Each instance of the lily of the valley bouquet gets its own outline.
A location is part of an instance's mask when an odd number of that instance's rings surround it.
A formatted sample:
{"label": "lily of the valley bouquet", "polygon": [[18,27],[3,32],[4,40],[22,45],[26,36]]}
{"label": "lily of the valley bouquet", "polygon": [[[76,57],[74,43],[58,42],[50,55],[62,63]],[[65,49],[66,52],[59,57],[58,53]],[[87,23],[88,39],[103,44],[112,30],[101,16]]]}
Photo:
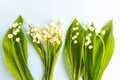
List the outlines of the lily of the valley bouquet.
{"label": "lily of the valley bouquet", "polygon": [[27,33],[30,37],[32,43],[35,48],[38,52],[43,62],[44,66],[45,70],[44,68],[45,72],[44,70],[43,80],[53,80],[53,75],[54,69],[59,53],[62,43],[62,25],[59,21],[55,20],[53,20],[49,23],[51,24],[49,24],[44,27],[40,27],[39,25],[34,25],[36,26],[32,27],[29,25],[25,25],[25,27],[27,31]]}
{"label": "lily of the valley bouquet", "polygon": [[78,19],[74,19],[73,22],[68,29],[66,35],[65,43],[64,48],[64,53],[67,66],[71,80],[79,80],[81,76],[82,80],[101,80],[103,73],[107,66],[112,56],[114,49],[114,44],[113,27],[112,20],[110,20],[107,24],[103,26],[101,30],[99,30],[95,27],[93,23],[84,27],[76,20]]}
{"label": "lily of the valley bouquet", "polygon": [[9,71],[14,78],[14,80],[34,80],[32,76],[28,67],[28,60],[27,45],[27,40],[22,30],[22,25],[24,21],[22,17],[20,16],[19,16],[12,25],[12,26],[13,27],[9,28],[4,37],[2,45],[3,45],[4,55],[4,57],[5,63]]}

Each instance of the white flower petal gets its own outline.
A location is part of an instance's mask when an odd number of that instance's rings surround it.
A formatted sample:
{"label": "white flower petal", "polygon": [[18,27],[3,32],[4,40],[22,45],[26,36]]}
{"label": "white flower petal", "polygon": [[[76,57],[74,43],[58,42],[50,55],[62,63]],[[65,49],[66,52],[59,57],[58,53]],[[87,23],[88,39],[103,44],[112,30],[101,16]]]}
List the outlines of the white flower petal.
{"label": "white flower petal", "polygon": [[90,44],[91,42],[91,40],[86,41]]}
{"label": "white flower petal", "polygon": [[34,39],[38,37],[36,36],[35,34],[33,37]]}
{"label": "white flower petal", "polygon": [[20,38],[18,36],[16,39],[16,42],[20,42]]}
{"label": "white flower petal", "polygon": [[77,30],[80,28],[76,27],[76,31]]}
{"label": "white flower petal", "polygon": [[88,36],[85,37],[87,38],[85,39],[90,40],[90,37]]}
{"label": "white flower petal", "polygon": [[77,44],[79,42],[76,40],[74,40],[74,44]]}
{"label": "white flower petal", "polygon": [[13,38],[13,34],[8,34],[8,38]]}
{"label": "white flower petal", "polygon": [[79,25],[79,22],[77,22],[76,25]]}
{"label": "white flower petal", "polygon": [[75,40],[78,36],[74,35]]}
{"label": "white flower petal", "polygon": [[79,33],[79,32],[77,32],[76,34],[78,37]]}
{"label": "white flower petal", "polygon": [[101,33],[102,34],[104,35],[105,34],[105,30],[102,30]]}
{"label": "white flower petal", "polygon": [[38,39],[37,44],[40,44],[40,41]]}
{"label": "white flower petal", "polygon": [[75,39],[73,35],[72,40],[74,40]]}
{"label": "white flower petal", "polygon": [[43,30],[44,35],[47,31],[45,30]]}
{"label": "white flower petal", "polygon": [[73,31],[77,30],[75,29],[77,28],[73,28]]}
{"label": "white flower petal", "polygon": [[85,46],[88,46],[90,44],[87,42],[86,41]]}
{"label": "white flower petal", "polygon": [[20,29],[16,29],[17,34],[19,31],[20,33]]}
{"label": "white flower petal", "polygon": [[19,29],[21,29],[21,26],[18,26]]}
{"label": "white flower petal", "polygon": [[52,34],[54,34],[54,31],[49,32]]}
{"label": "white flower petal", "polygon": [[88,48],[91,49],[94,47],[91,45],[90,44]]}
{"label": "white flower petal", "polygon": [[60,41],[57,41],[57,44],[60,44]]}
{"label": "white flower petal", "polygon": [[53,36],[51,34],[47,34],[47,38],[51,38]]}
{"label": "white flower petal", "polygon": [[17,31],[13,31],[13,35],[17,35],[18,32]]}
{"label": "white flower petal", "polygon": [[91,37],[92,37],[92,33],[89,33],[88,36]]}
{"label": "white flower petal", "polygon": [[96,29],[94,27],[90,26],[88,28],[90,31],[94,31]]}
{"label": "white flower petal", "polygon": [[11,26],[13,26],[13,28],[15,28],[20,24],[17,23],[15,23]]}
{"label": "white flower petal", "polygon": [[85,41],[85,46],[88,46],[91,42],[89,39],[86,43]]}
{"label": "white flower petal", "polygon": [[36,42],[38,40],[34,39],[33,38],[33,42]]}
{"label": "white flower petal", "polygon": [[54,41],[58,41],[58,38],[57,37],[53,37]]}

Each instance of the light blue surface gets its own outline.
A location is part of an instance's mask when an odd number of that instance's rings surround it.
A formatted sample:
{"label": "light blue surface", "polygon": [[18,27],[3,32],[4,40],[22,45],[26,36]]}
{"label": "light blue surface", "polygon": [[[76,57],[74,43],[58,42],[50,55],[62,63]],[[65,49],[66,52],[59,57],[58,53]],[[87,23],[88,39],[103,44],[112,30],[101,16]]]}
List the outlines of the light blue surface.
{"label": "light blue surface", "polygon": [[[119,7],[120,2],[116,0],[1,0],[0,3],[0,80],[13,80],[6,67],[3,59],[2,40],[4,35],[9,27],[11,26],[13,21],[19,16],[17,15],[22,15],[25,21],[29,20],[32,21],[32,24],[38,23],[42,25],[48,24],[51,19],[54,18],[60,20],[66,24],[63,26],[64,32],[65,35],[66,30],[71,23],[74,17],[75,17],[82,23],[84,22],[85,24],[93,21],[94,22],[96,26],[100,27],[101,26],[106,22],[111,19],[114,19],[114,23],[115,27],[114,28],[114,32],[116,40],[117,45],[115,47],[115,53],[109,66],[105,72],[105,73],[102,80],[120,80],[119,73],[120,75],[120,71],[119,69],[120,65],[118,64],[120,60],[119,48],[120,44],[119,40],[120,40],[119,34],[120,26],[120,14]],[[42,62],[37,53],[33,47],[30,42],[28,42],[29,62],[29,68],[35,80],[41,80],[42,75],[44,70]],[[62,58],[62,48],[54,71],[54,80],[69,80],[69,78],[65,70],[65,69]],[[64,34],[63,37],[64,39]]]}

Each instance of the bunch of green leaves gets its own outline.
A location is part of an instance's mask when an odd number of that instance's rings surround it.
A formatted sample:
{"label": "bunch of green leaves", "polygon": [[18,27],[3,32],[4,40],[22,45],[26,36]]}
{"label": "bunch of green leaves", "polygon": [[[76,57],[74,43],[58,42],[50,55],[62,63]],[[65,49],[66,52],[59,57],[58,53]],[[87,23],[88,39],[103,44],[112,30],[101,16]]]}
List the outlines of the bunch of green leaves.
{"label": "bunch of green leaves", "polygon": [[[106,31],[102,33],[104,33],[104,35],[99,32],[100,33],[96,33],[96,31],[93,24],[89,26],[92,26],[92,31],[88,29],[86,30],[80,25],[76,25],[78,21],[75,18],[73,22],[71,25],[68,30],[66,34],[66,38],[64,48],[64,52],[66,60],[66,63],[69,69],[70,74],[71,78],[71,80],[79,80],[80,76],[81,76],[83,80],[101,80],[101,78],[105,69],[107,66],[112,56],[114,48],[114,44],[113,27],[112,20],[109,21],[101,30],[102,32],[102,30]],[[80,34],[77,39],[78,43],[77,44],[73,44],[72,42],[71,35],[74,34],[73,27],[80,27],[80,31],[79,29],[78,31]],[[87,47],[86,44],[86,38],[89,38],[86,36],[90,34],[92,34],[90,40],[90,45],[87,44]]]}
{"label": "bunch of green leaves", "polygon": [[[4,59],[7,67],[11,74],[14,78],[16,80],[33,80],[33,78],[29,70],[27,64],[28,64],[28,60],[27,45],[27,41],[25,36],[21,28],[23,23],[23,18],[20,16],[15,20],[14,25],[15,26],[11,28],[10,27],[4,37],[2,45],[3,45],[4,55]],[[19,28],[20,29],[15,29],[20,33],[18,33],[14,31],[13,32],[14,28],[15,27],[19,27]],[[18,26],[16,25],[21,24]]]}

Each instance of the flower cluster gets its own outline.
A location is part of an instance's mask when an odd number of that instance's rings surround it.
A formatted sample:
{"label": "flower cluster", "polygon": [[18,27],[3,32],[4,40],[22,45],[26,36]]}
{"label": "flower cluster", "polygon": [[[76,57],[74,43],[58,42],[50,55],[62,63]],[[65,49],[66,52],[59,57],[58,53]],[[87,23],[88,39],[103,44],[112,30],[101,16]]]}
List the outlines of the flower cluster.
{"label": "flower cluster", "polygon": [[91,45],[91,41],[92,33],[89,33],[86,37],[85,47],[86,46],[88,46],[89,49],[92,49],[94,47]]}
{"label": "flower cluster", "polygon": [[[78,43],[77,39],[79,35],[79,31],[78,33],[79,27],[75,27],[77,26],[73,27],[72,29],[74,32],[72,36],[72,40],[74,44],[77,44]],[[76,24],[77,25],[79,25],[78,21]]]}
{"label": "flower cluster", "polygon": [[86,38],[85,46],[88,46],[89,49],[92,49],[93,47],[93,45],[91,45],[91,38],[93,34],[93,32],[94,30],[96,35],[100,34],[104,35],[105,34],[105,30],[101,30],[101,31],[96,29],[95,27],[89,25],[88,24],[86,28],[85,26],[85,30],[89,30],[89,33],[86,35],[85,40]]}
{"label": "flower cluster", "polygon": [[15,41],[18,42],[20,42],[20,37],[17,37],[16,38],[17,35],[20,31],[21,27],[21,23],[17,23],[17,22],[13,24],[12,27],[12,31],[13,29],[12,33],[8,34],[8,38],[11,39],[12,39],[14,36],[15,38],[16,36]]}
{"label": "flower cluster", "polygon": [[29,34],[32,38],[33,42],[38,44],[43,43],[50,42],[52,44],[56,43],[59,44],[61,43],[60,39],[62,35],[62,31],[63,32],[61,25],[62,27],[62,24],[56,20],[52,20],[49,25],[46,25],[45,28],[40,28],[40,26],[39,25],[35,25],[35,27],[33,27],[33,28],[28,25],[25,25],[26,31],[27,29],[27,34]]}

